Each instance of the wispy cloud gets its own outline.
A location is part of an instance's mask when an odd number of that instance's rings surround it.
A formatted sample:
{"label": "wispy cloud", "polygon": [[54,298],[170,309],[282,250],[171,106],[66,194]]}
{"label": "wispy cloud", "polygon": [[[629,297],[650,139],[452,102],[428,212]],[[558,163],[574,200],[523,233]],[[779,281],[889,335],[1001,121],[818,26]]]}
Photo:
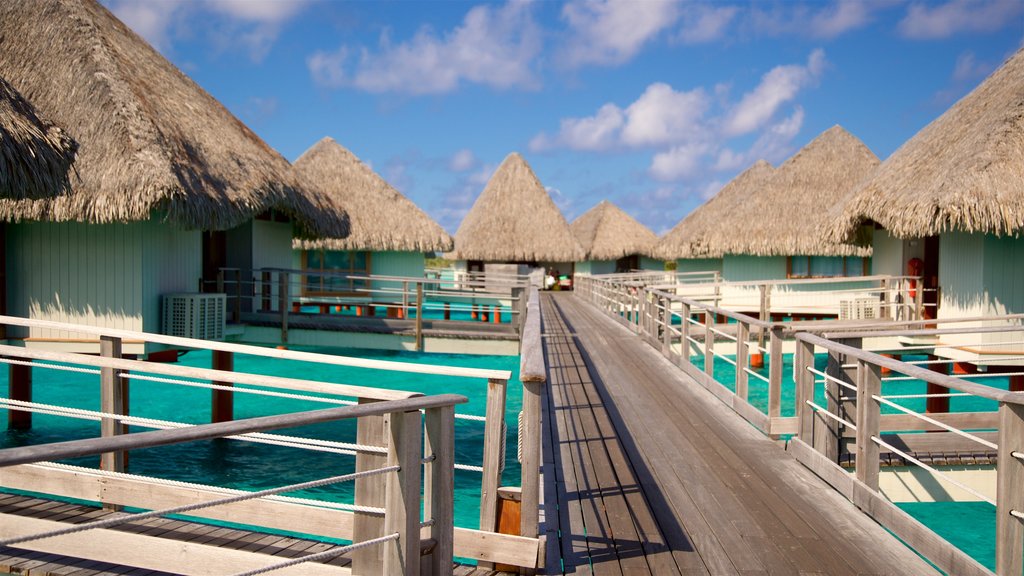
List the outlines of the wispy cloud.
{"label": "wispy cloud", "polygon": [[780,65],[765,73],[756,86],[732,103],[725,85],[681,91],[661,82],[650,84],[637,99],[625,107],[606,102],[593,116],[562,119],[556,134],[539,133],[530,141],[530,149],[535,152],[556,149],[592,151],[654,149],[648,172],[650,178],[661,181],[688,180],[711,172],[735,170],[762,158],[776,162],[792,152],[792,142],[803,126],[804,110],[798,105],[793,106],[801,91],[816,84],[824,73],[827,64],[824,51],[819,49],[811,52],[805,64]]}
{"label": "wispy cloud", "polygon": [[471,169],[477,165],[478,161],[474,153],[468,149],[460,149],[453,154],[448,163],[449,170],[456,172],[464,172]]}
{"label": "wispy cloud", "polygon": [[393,43],[388,30],[382,33],[377,49],[361,48],[357,49],[344,45],[333,51],[317,51],[308,57],[307,65],[315,82],[327,88],[350,86],[370,92],[396,92],[410,94],[435,94],[451,92],[464,83],[475,83],[498,89],[523,88],[531,89],[540,86],[533,67],[542,47],[542,35],[539,27],[534,21],[529,2],[511,0],[502,6],[483,5],[471,8],[459,26],[445,33],[438,33],[429,27],[423,27],[409,40]]}
{"label": "wispy cloud", "polygon": [[648,0],[640,2],[628,0],[573,0],[563,7],[562,18],[568,25],[569,33],[561,52],[561,61],[569,67],[588,65],[619,65],[633,58],[643,47],[660,33],[674,24],[679,16],[680,0]]}
{"label": "wispy cloud", "polygon": [[165,0],[144,2],[137,0],[107,0],[107,4],[113,13],[160,51],[170,51],[175,36],[191,34],[196,27],[204,30],[210,43],[223,51],[240,50],[248,54],[253,61],[259,62],[268,54],[284,25],[304,10],[307,4],[307,0]]}
{"label": "wispy cloud", "polygon": [[975,33],[993,31],[1008,26],[1021,26],[1024,22],[1021,17],[1024,13],[1024,3],[1019,0],[951,0],[942,4],[916,2],[910,6],[905,17],[899,24],[899,30],[906,37],[916,39],[940,39],[963,33]]}
{"label": "wispy cloud", "polygon": [[800,90],[817,82],[823,72],[826,65],[825,54],[820,48],[811,53],[806,65],[789,65],[777,66],[763,76],[760,84],[734,107],[725,122],[725,132],[730,135],[738,135],[748,133],[759,129],[773,117],[780,106],[794,99]]}
{"label": "wispy cloud", "polygon": [[719,40],[726,36],[729,25],[733,23],[740,11],[739,7],[713,4],[695,3],[690,5],[684,10],[682,18],[683,24],[678,34],[679,40],[687,44],[707,43]]}
{"label": "wispy cloud", "polygon": [[965,51],[957,57],[948,85],[936,92],[932,99],[934,105],[940,108],[946,108],[969,91],[982,79],[987,76],[995,69],[996,65],[992,63],[978,61],[973,51]]}

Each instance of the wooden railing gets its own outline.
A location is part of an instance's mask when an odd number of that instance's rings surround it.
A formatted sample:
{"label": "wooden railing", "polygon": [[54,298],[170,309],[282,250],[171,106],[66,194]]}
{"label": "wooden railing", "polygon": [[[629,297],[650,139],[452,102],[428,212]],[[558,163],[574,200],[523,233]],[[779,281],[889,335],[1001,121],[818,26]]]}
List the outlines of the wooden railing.
{"label": "wooden railing", "polygon": [[[3,400],[10,428],[31,427],[31,410],[55,410],[31,404],[31,371],[67,366],[100,376],[101,411],[86,415],[102,422],[102,435],[110,439],[124,432],[127,425],[161,427],[128,415],[125,396],[129,379],[147,379],[173,384],[185,377],[215,391],[210,414],[230,420],[234,393],[262,393],[322,402],[367,405],[412,397],[419,393],[293,378],[276,377],[232,371],[232,354],[243,354],[283,360],[292,360],[418,374],[430,374],[462,379],[480,379],[487,382],[487,400],[484,427],[484,453],[480,466],[456,465],[481,473],[481,530],[455,528],[455,555],[479,560],[529,567],[537,565],[538,544],[535,522],[532,530],[523,529],[528,536],[495,535],[498,492],[503,464],[501,449],[503,443],[508,371],[476,369],[362,359],[192,339],[87,326],[0,316],[0,324],[29,328],[64,330],[101,340],[103,355],[93,356],[6,345],[0,346],[0,361],[10,365],[10,398]],[[140,341],[179,350],[210,350],[214,355],[214,370],[122,358],[121,342]],[[387,445],[387,431],[382,416],[359,418],[355,441],[357,445]],[[382,506],[386,493],[364,479],[356,481],[356,506]],[[527,487],[536,486],[540,467],[522,466],[523,510],[536,509],[536,493]],[[356,455],[356,471],[380,467],[387,455],[340,448]],[[379,519],[356,516],[351,520],[352,532],[359,539],[368,532],[380,531]],[[539,403],[525,401],[529,394],[524,394],[524,422],[539,422]],[[540,446],[539,427],[526,425],[522,441],[525,446]],[[124,469],[123,455],[109,454],[104,457],[104,470],[115,472]],[[539,339],[539,331],[531,328],[531,335],[523,344]],[[347,400],[305,395],[309,393],[352,398]],[[260,392],[237,385],[258,386],[272,390]],[[523,373],[532,378],[539,372],[534,367]],[[455,414],[454,418],[482,419]]]}
{"label": "wooden railing", "polygon": [[452,283],[435,278],[353,274],[326,271],[275,269],[242,270],[234,268],[219,269],[216,279],[204,281],[201,285],[204,291],[222,293],[227,296],[227,316],[230,323],[242,323],[247,313],[275,314],[280,319],[283,342],[287,343],[289,318],[313,307],[322,315],[352,310],[356,316],[373,317],[382,311],[386,318],[414,320],[416,350],[422,349],[424,319],[429,313],[451,322],[453,315],[470,316],[469,322],[510,323],[519,333],[526,300],[524,293],[528,284],[522,277],[468,278]]}
{"label": "wooden railing", "polygon": [[[60,470],[37,463],[85,456],[114,454],[150,447],[230,437],[352,418],[380,418],[384,423],[386,443],[381,466],[362,471],[383,487],[383,515],[371,518],[383,524],[379,536],[360,535],[358,520],[368,515],[358,515],[344,536],[358,544],[378,539],[380,548],[367,547],[351,553],[353,574],[420,574],[421,524],[427,524],[433,574],[452,574],[454,533],[452,491],[454,405],[466,402],[465,396],[447,395],[411,398],[181,428],[0,450],[0,480],[4,486],[39,491],[45,486],[57,485],[61,496],[75,491],[62,486],[71,479],[44,473]],[[99,521],[86,540],[74,537],[61,523],[3,514],[3,540],[4,544],[111,562],[170,572],[205,572],[206,564],[230,564],[234,572],[269,568],[283,563],[263,555],[171,542],[108,530],[113,523]],[[238,495],[202,494],[211,500],[198,509],[190,500],[201,488],[184,489],[156,481],[148,488],[164,496],[132,497],[129,485],[147,483],[116,476],[105,476],[99,499],[157,511],[157,516],[184,513],[195,516],[310,533],[315,516],[325,517],[323,508]],[[421,492],[421,457],[426,427],[426,492]],[[324,483],[352,480],[352,474],[326,478]],[[129,515],[116,521],[127,523],[142,517]],[[134,547],[140,544],[150,551],[142,557]],[[310,573],[316,565],[306,565],[299,573]],[[219,505],[229,506],[229,511],[212,512]],[[339,556],[352,547],[338,547],[335,551]],[[324,531],[325,536],[338,533],[337,529]],[[174,553],[184,545],[188,554]],[[426,520],[421,522],[421,505],[425,510]],[[86,526],[74,524],[75,533]],[[297,490],[296,484],[280,491]],[[80,491],[82,481],[72,481]],[[175,505],[157,506],[170,501]],[[289,519],[281,523],[282,513]]]}

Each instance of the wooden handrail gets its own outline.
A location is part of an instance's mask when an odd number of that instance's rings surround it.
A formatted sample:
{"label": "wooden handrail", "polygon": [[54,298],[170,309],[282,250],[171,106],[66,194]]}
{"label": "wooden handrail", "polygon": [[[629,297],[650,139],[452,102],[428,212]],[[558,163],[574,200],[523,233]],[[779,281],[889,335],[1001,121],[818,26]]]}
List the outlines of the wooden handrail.
{"label": "wooden handrail", "polygon": [[453,394],[442,394],[301,412],[198,425],[189,427],[136,433],[103,438],[93,438],[0,450],[0,467],[88,456],[106,452],[130,450],[218,438],[327,422],[338,420],[451,406],[468,402],[466,397]]}

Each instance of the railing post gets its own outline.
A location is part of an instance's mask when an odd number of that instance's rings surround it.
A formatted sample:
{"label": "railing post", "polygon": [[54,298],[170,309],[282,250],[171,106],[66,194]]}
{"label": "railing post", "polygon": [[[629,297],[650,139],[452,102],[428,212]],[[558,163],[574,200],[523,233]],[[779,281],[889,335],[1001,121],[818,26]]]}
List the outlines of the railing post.
{"label": "railing post", "polygon": [[[383,446],[387,444],[387,429],[389,416],[380,415],[357,418],[356,442],[362,445]],[[354,483],[354,503],[359,506],[380,507],[385,505],[385,486],[379,477],[357,478]],[[383,570],[383,552],[381,547],[375,546],[354,551],[351,555],[353,575],[370,575],[381,574]],[[353,541],[358,542],[384,536],[384,519],[377,515],[355,511],[353,521]],[[356,454],[355,465],[356,472],[378,469],[388,464],[388,457],[381,454],[362,452]],[[375,400],[360,398],[359,404],[371,403]]]}
{"label": "railing post", "polygon": [[918,277],[917,282],[917,288],[915,292],[914,303],[914,310],[915,320],[919,320],[924,319],[924,312],[923,297],[924,287],[922,279]]}
{"label": "railing post", "polygon": [[[8,373],[8,397],[13,400],[32,402],[32,383],[33,367],[28,365],[9,364]],[[17,410],[9,409],[8,414],[8,429],[15,430],[26,430],[32,427],[32,412],[24,410]]]}
{"label": "railing post", "polygon": [[891,306],[892,301],[890,292],[891,286],[890,279],[884,277],[880,282],[880,286],[882,291],[881,298],[881,305],[885,312],[884,317],[890,320],[895,320],[896,318]]}
{"label": "railing post", "polygon": [[422,426],[420,412],[416,410],[407,412],[398,412],[390,414],[387,466],[400,466],[398,471],[386,473],[384,535],[398,533],[398,539],[384,543],[382,574],[402,574],[406,576],[418,576],[420,572],[420,517]]}
{"label": "railing post", "polygon": [[691,354],[690,353],[690,317],[691,309],[688,302],[681,302],[681,326],[680,330],[681,334],[681,348],[680,353],[682,358],[685,362],[690,363]]}
{"label": "railing post", "polygon": [[236,269],[236,293],[235,302],[233,308],[233,320],[236,324],[241,322],[242,298],[242,269]]}
{"label": "railing post", "polygon": [[540,491],[539,476],[541,464],[541,397],[544,381],[529,380],[523,382],[523,416],[521,474],[521,486],[520,535],[533,538],[537,537],[539,526],[539,509]]}
{"label": "railing post", "polygon": [[[210,391],[212,392],[211,404],[211,422],[224,422],[233,420],[233,392],[228,390],[215,390]],[[212,353],[213,359],[212,365],[213,370],[230,371],[234,370],[233,352],[228,351],[214,350]],[[233,386],[232,382],[217,381],[213,384],[221,386]]]}
{"label": "railing post", "polygon": [[999,423],[997,479],[996,574],[1003,576],[1020,574],[1024,568],[1024,526],[1021,519],[1011,515],[1011,512],[1024,512],[1024,463],[1013,454],[1024,453],[1024,406],[1006,403],[1001,403],[999,409]]}
{"label": "railing post", "polygon": [[222,268],[218,270],[216,276],[216,293],[225,293],[225,278],[224,271]]}
{"label": "railing post", "polygon": [[503,466],[501,449],[503,440],[507,384],[506,380],[490,379],[488,382],[483,460],[483,467],[481,491],[480,530],[494,532],[497,528],[497,490],[500,484],[501,473]]}
{"label": "railing post", "polygon": [[671,301],[668,295],[661,297],[662,312],[661,317],[663,321],[662,326],[662,354],[671,360],[672,315],[671,306]]}
{"label": "railing post", "polygon": [[401,318],[408,318],[409,296],[408,281],[403,281],[402,286],[402,301]]}
{"label": "railing post", "polygon": [[857,360],[857,388],[856,473],[857,479],[865,484],[873,491],[879,491],[879,446],[871,437],[880,438],[880,417],[881,403],[872,397],[881,395],[881,367],[862,360]]}
{"label": "railing post", "polygon": [[423,301],[424,297],[423,292],[423,283],[417,283],[416,305],[415,336],[415,351],[423,351]]}
{"label": "railing post", "polygon": [[711,309],[705,309],[705,322],[704,345],[704,371],[709,377],[713,377],[714,367],[714,350],[715,336],[712,330],[715,318]]}
{"label": "railing post", "polygon": [[290,295],[289,272],[280,271],[279,274],[279,292],[280,304],[281,326],[281,338],[282,344],[287,344],[288,340],[288,318],[290,307]]}
{"label": "railing post", "polygon": [[770,328],[769,339],[769,374],[768,397],[768,419],[781,417],[781,390],[783,365],[782,334],[782,327],[774,326]]}
{"label": "railing post", "polygon": [[812,443],[813,423],[813,409],[806,402],[814,399],[815,375],[807,369],[814,366],[814,348],[813,344],[797,339],[793,370],[794,381],[796,389],[795,399],[796,403],[796,415],[798,419],[798,438],[809,445]]}
{"label": "railing post", "polygon": [[424,475],[424,510],[425,518],[433,521],[430,530],[431,538],[436,542],[431,556],[432,576],[450,576],[453,571],[453,540],[454,536],[453,509],[454,474],[454,406],[444,406],[427,410],[425,417],[426,434],[424,444],[424,454],[428,458]]}
{"label": "railing post", "polygon": [[[103,367],[101,371],[101,411],[110,414],[123,415],[127,413],[124,401],[121,371],[113,368]],[[103,470],[115,472],[123,472],[125,468],[125,452],[109,452],[101,455],[100,465]],[[122,342],[120,338],[105,336],[100,337],[100,354],[105,358],[122,358]],[[101,436],[105,438],[122,434],[121,420],[114,418],[102,418],[101,423]]]}
{"label": "railing post", "polygon": [[737,321],[735,367],[735,394],[744,400],[748,400],[748,374],[746,370],[748,354],[749,324],[741,320]]}

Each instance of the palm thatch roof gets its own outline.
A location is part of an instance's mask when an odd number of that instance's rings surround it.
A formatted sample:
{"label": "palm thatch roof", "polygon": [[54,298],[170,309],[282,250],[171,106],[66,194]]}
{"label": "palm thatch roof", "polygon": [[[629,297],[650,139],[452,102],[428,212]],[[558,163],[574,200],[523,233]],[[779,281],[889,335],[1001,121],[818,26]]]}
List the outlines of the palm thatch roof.
{"label": "palm thatch roof", "polygon": [[347,225],[335,212],[323,211],[318,198],[301,192],[293,183],[289,163],[202,89],[94,0],[34,0],[0,3],[0,72],[46,117],[65,128],[80,144],[70,193],[54,199],[0,201],[0,220],[72,220],[101,223],[146,220],[155,212],[171,223],[190,228],[229,229],[272,207],[295,216],[301,228],[308,233],[344,235]]}
{"label": "palm thatch roof", "polygon": [[503,262],[527,261],[573,262],[582,260],[583,251],[569,229],[569,225],[525,160],[516,152],[506,157],[489,181],[456,232],[454,250],[450,255],[452,259]]}
{"label": "palm thatch roof", "polygon": [[723,246],[710,246],[704,238],[710,231],[723,226],[736,226],[733,214],[758,193],[776,171],[767,161],[759,160],[724,186],[717,194],[697,208],[682,220],[659,241],[655,248],[655,252],[658,257],[668,260],[698,258],[720,258],[723,254]]}
{"label": "palm thatch roof", "polygon": [[604,200],[572,222],[570,228],[585,253],[584,260],[614,260],[635,254],[650,256],[658,237],[649,229],[612,203]]}
{"label": "palm thatch roof", "polygon": [[328,199],[336,210],[349,213],[350,234],[344,238],[328,238],[312,240],[296,240],[293,245],[298,249],[311,249],[433,252],[450,250],[453,246],[453,240],[444,229],[348,150],[327,136],[315,144],[294,163],[294,169],[306,187],[315,189]]}
{"label": "palm thatch roof", "polygon": [[69,171],[78,145],[63,130],[39,118],[33,106],[20,95],[6,79],[0,76],[0,198],[18,199],[51,197],[67,193],[69,189]]}
{"label": "palm thatch roof", "polygon": [[724,225],[709,230],[704,237],[709,246],[726,254],[741,254],[759,256],[815,255],[820,256],[869,256],[871,249],[827,240],[823,226],[832,207],[841,201],[867,176],[878,166],[879,160],[861,141],[839,126],[834,126],[821,134],[777,168],[771,178],[747,201],[739,204]]}
{"label": "palm thatch roof", "polygon": [[1002,235],[1019,235],[1024,227],[1024,52],[1018,51],[979,86],[909,140],[881,165],[871,178],[863,182],[844,205],[836,209],[829,231],[832,238],[843,240],[851,239],[862,222],[875,221],[898,238],[923,237],[954,230]]}

